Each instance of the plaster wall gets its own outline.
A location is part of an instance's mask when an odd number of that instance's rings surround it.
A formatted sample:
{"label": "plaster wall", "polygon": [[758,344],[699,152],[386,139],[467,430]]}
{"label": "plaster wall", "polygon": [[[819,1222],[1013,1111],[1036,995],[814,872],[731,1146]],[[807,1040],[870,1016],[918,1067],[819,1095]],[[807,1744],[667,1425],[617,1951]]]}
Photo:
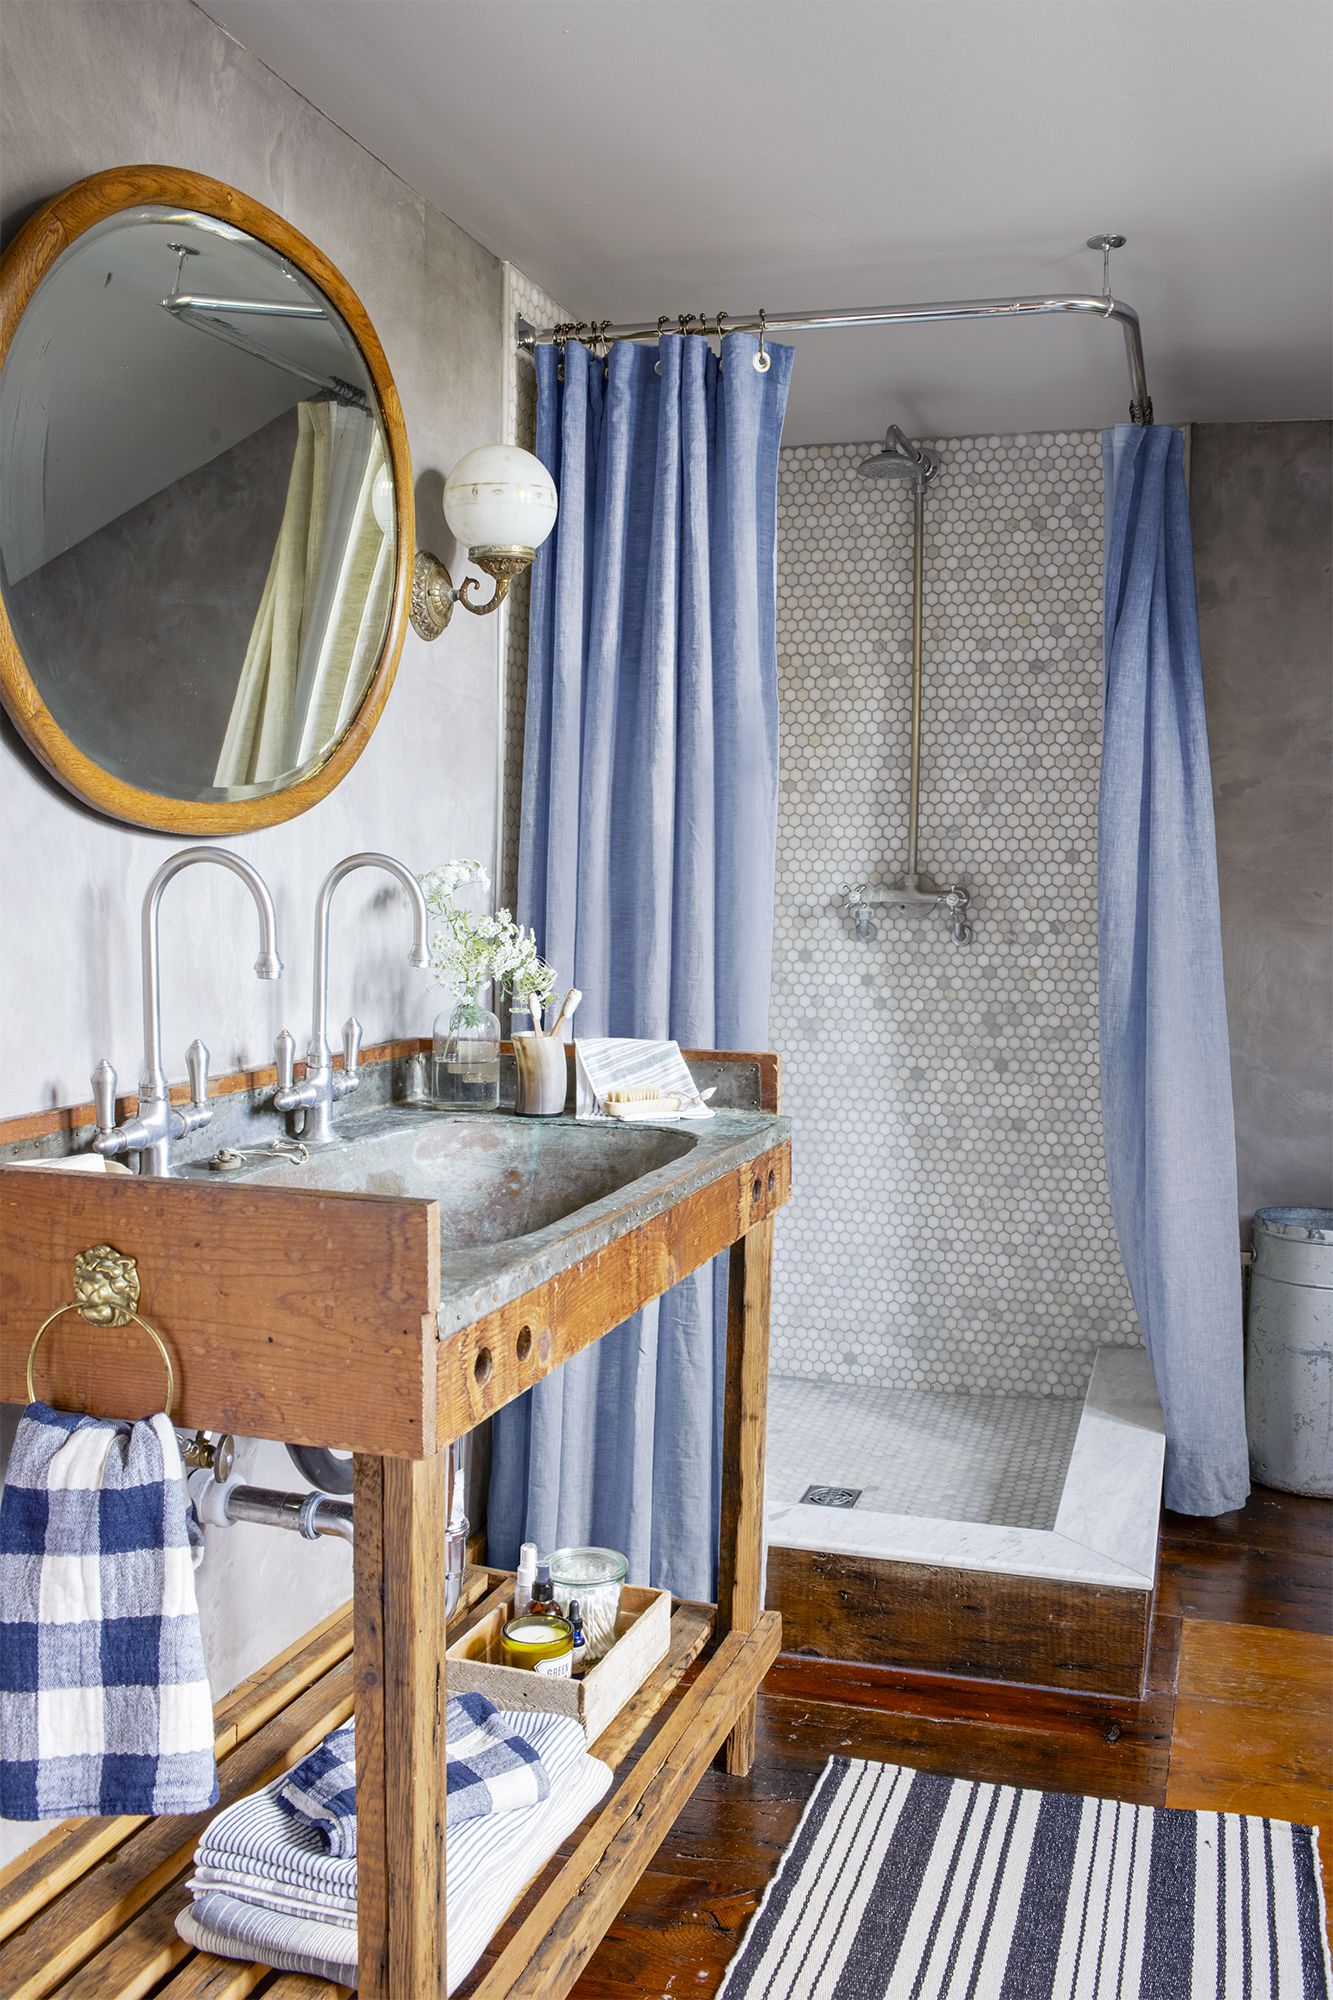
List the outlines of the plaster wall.
{"label": "plaster wall", "polygon": [[[503,435],[502,272],[498,261],[184,0],[10,0],[3,12],[0,223],[6,243],[34,208],[72,181],[102,168],[145,160],[175,164],[227,180],[289,218],[340,266],[377,324],[403,403],[416,472],[419,542],[461,568],[440,512],[444,472],[465,449]],[[197,869],[173,884],[163,905],[164,1028],[170,1074],[183,1075],[185,1045],[201,1034],[219,1071],[269,1061],[275,1032],[286,1023],[303,1040],[310,1012],[310,956],[315,890],[329,866],[354,849],[384,848],[418,870],[459,853],[493,858],[497,845],[501,620],[457,619],[433,648],[408,635],[395,687],[369,748],[332,797],[295,821],[233,842],[267,877],[277,903],[286,976],[274,986],[253,979],[253,912],[242,886],[221,870]],[[6,723],[0,735],[0,1019],[0,1116],[88,1097],[88,1071],[105,1054],[132,1085],[141,1051],[137,924],[143,887],[177,842],[88,813],[40,771]],[[199,1582],[214,1694],[222,1693],[350,1593],[348,1550],[242,1526],[214,1536]],[[406,961],[406,921],[396,890],[364,873],[341,887],[334,913],[332,1001],[336,1020],[356,1008],[369,1041],[427,1028],[437,1003]],[[242,1473],[265,1484],[300,1484],[279,1445],[243,1445]],[[0,1824],[0,1862],[41,1829]]]}
{"label": "plaster wall", "polygon": [[1330,465],[1333,460],[1333,426],[1326,422],[1194,425],[1192,432],[1191,507],[1216,820],[1225,972],[1232,1056],[1241,1218],[1246,1233],[1255,1208],[1268,1205],[1333,1206],[1333,715]]}

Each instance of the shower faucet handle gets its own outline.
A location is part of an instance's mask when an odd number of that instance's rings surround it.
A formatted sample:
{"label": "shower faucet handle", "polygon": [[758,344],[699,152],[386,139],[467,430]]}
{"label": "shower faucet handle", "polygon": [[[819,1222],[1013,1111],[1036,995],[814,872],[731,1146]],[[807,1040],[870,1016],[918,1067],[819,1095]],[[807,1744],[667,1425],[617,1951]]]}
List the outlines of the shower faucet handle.
{"label": "shower faucet handle", "polygon": [[844,914],[852,921],[857,938],[863,942],[871,941],[875,934],[872,918],[873,893],[868,882],[845,888],[842,893]]}

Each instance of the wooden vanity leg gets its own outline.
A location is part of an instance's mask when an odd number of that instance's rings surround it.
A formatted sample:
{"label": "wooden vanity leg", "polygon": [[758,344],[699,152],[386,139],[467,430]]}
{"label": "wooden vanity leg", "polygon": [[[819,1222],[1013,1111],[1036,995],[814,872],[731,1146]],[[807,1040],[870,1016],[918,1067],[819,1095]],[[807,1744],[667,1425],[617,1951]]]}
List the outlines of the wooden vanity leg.
{"label": "wooden vanity leg", "polygon": [[[757,1222],[730,1250],[721,1512],[720,1516],[718,1633],[753,1630],[763,1606],[764,1468],[768,1383],[773,1236],[772,1218]],[[719,1752],[718,1765],[732,1775],[747,1776],[755,1754],[756,1703],[749,1701]]]}
{"label": "wooden vanity leg", "polygon": [[445,1992],[445,1627],[444,1608],[448,1452],[424,1460],[386,1459],[358,1455],[355,1461],[354,1632],[358,1845],[359,2000],[424,2000]]}

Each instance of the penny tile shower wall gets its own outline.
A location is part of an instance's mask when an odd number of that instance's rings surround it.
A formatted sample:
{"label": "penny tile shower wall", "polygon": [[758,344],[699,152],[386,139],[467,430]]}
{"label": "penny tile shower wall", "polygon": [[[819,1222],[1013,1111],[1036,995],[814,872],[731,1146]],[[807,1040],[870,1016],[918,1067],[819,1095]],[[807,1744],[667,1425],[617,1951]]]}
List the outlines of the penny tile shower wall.
{"label": "penny tile shower wall", "polygon": [[1139,1340],[1114,1234],[1103,1164],[1098,1091],[1095,834],[1101,691],[1101,465],[1096,433],[939,440],[943,466],[927,492],[924,736],[920,868],[942,886],[961,880],[972,895],[973,945],[954,946],[942,917],[876,912],[873,939],[859,941],[839,905],[845,885],[889,883],[905,867],[911,662],[911,484],[863,481],[855,468],[873,444],[789,448],[782,453],[778,558],[782,763],[771,1040],[783,1057],[784,1106],[797,1123],[797,1184],[778,1230],[773,1369],[843,1383],[1081,1396],[1097,1343]]}

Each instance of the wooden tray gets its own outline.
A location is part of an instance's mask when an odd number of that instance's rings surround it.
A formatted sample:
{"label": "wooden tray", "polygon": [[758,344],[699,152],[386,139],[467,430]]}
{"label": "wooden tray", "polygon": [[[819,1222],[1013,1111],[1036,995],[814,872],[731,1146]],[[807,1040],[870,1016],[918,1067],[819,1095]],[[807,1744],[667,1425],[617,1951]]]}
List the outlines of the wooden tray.
{"label": "wooden tray", "polygon": [[665,1657],[670,1645],[671,1603],[670,1593],[627,1586],[621,1592],[616,1639],[606,1654],[577,1681],[501,1664],[500,1634],[512,1614],[512,1596],[496,1604],[446,1649],[448,1694],[453,1696],[477,1691],[501,1708],[544,1711],[577,1717],[589,1744],[594,1742]]}

